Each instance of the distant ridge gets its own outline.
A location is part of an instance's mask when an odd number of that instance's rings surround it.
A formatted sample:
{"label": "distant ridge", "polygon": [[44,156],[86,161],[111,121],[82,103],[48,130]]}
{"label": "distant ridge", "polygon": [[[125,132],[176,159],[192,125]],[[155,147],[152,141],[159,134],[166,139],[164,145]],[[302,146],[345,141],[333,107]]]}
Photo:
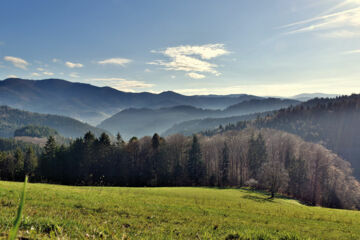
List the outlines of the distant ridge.
{"label": "distant ridge", "polygon": [[171,107],[179,105],[188,105],[199,108],[216,109],[223,109],[229,106],[246,100],[255,99],[261,99],[261,97],[251,95],[241,94],[234,96],[186,96],[171,91],[167,91],[159,94],[155,94],[147,92],[136,93],[124,92],[108,87],[99,87],[83,83],[75,83],[60,79],[31,80],[16,78],[8,78],[0,82],[0,104],[28,111],[43,113],[63,115],[84,121],[94,125],[122,110],[128,108],[149,108],[154,109],[166,107]]}
{"label": "distant ridge", "polygon": [[[206,118],[223,118],[270,111],[297,105],[299,101],[288,99],[283,99],[269,98],[267,99],[252,99],[235,104],[223,110],[216,110],[197,108],[192,106],[184,105],[157,109],[143,108],[136,109],[134,108],[126,109],[103,121],[98,127],[105,129],[115,134],[119,131],[126,139],[135,136],[140,137],[153,134],[155,132],[161,134],[168,130],[173,134],[175,129],[182,133],[186,132],[188,135],[190,129],[206,130],[197,125],[199,123],[189,120],[198,120]],[[250,119],[257,116],[254,115],[243,118],[229,118],[230,122],[232,122],[236,119]],[[214,123],[227,121],[227,119],[219,119],[219,121],[215,120],[211,120],[210,122]],[[185,121],[190,121],[176,127],[173,129],[169,130],[171,127]],[[208,126],[209,121],[206,121],[207,124],[203,126]],[[179,128],[181,125],[184,129]],[[218,125],[212,126],[217,127]]]}
{"label": "distant ridge", "polygon": [[0,106],[0,137],[13,137],[16,130],[23,127],[31,125],[36,126],[43,126],[51,128],[57,131],[61,135],[65,137],[69,137],[74,138],[82,136],[88,131],[92,131],[94,133],[99,136],[103,132],[108,132],[90,125],[68,117],[61,116],[55,115],[34,113],[17,109],[12,108],[7,106]]}

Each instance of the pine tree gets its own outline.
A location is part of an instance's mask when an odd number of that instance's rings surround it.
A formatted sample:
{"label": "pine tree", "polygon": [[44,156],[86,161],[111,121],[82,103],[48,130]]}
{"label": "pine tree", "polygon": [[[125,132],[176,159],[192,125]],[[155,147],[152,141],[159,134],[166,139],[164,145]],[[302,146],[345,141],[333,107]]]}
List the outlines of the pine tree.
{"label": "pine tree", "polygon": [[50,136],[47,141],[46,145],[45,145],[43,153],[40,160],[40,167],[41,177],[43,177],[46,179],[51,180],[52,177],[56,169],[53,169],[53,162],[55,158],[56,154],[56,147],[57,149],[55,138],[52,136]]}
{"label": "pine tree", "polygon": [[220,186],[227,186],[229,183],[229,149],[227,143],[225,143],[222,152],[222,157],[220,160],[220,164],[219,168],[220,172],[220,180],[221,178]]}
{"label": "pine tree", "polygon": [[32,147],[29,147],[26,152],[24,160],[24,173],[30,177],[33,175],[37,164],[37,160],[33,149]]}
{"label": "pine tree", "polygon": [[205,168],[202,159],[202,155],[199,142],[197,136],[195,135],[194,134],[191,148],[189,152],[189,155],[187,167],[187,171],[188,175],[191,185],[200,185],[203,178],[205,174]]}

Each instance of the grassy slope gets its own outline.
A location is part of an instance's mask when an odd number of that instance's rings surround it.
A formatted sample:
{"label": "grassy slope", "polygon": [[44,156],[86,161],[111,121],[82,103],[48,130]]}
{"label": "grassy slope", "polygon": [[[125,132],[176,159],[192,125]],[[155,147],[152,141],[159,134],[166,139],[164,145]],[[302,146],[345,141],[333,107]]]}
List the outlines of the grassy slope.
{"label": "grassy slope", "polygon": [[[231,189],[227,190],[200,188],[126,188],[92,187],[74,187],[37,184],[28,184],[24,217],[20,230],[22,236],[29,236],[37,239],[58,236],[62,238],[83,238],[98,239],[102,237],[110,239],[138,239],[224,239],[230,234],[246,235],[251,239],[278,239],[281,235],[285,239],[306,239],[310,238],[329,239],[357,239],[360,235],[360,212],[343,210],[338,210],[304,206],[293,200],[285,199],[268,200],[266,195],[246,190]],[[15,214],[20,194],[23,183],[15,183],[0,181],[0,233],[8,232]]]}

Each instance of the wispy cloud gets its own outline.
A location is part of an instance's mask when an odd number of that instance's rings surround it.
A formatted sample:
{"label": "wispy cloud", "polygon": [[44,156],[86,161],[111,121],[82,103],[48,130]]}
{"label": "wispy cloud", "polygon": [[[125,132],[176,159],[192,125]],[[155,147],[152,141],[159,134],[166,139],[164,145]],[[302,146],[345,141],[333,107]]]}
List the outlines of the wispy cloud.
{"label": "wispy cloud", "polygon": [[352,50],[343,52],[343,54],[360,54],[360,49],[355,49],[357,50]]}
{"label": "wispy cloud", "polygon": [[15,67],[20,68],[26,70],[28,65],[30,64],[25,60],[17,57],[10,56],[6,56],[5,55],[4,60],[12,63]]}
{"label": "wispy cloud", "polygon": [[347,0],[328,10],[326,14],[316,17],[296,22],[280,27],[281,28],[287,29],[287,34],[291,34],[308,32],[319,31],[333,31],[322,36],[324,36],[341,38],[358,36],[358,28],[360,25],[360,0]]}
{"label": "wispy cloud", "polygon": [[79,77],[78,73],[74,72],[72,73],[71,73],[68,75],[72,78],[79,78]]}
{"label": "wispy cloud", "polygon": [[151,84],[140,81],[133,80],[129,80],[122,78],[92,78],[91,81],[93,83],[104,86],[104,85],[109,86],[110,86],[119,90],[133,92],[137,89],[150,88],[154,86],[154,84]]}
{"label": "wispy cloud", "polygon": [[55,74],[52,72],[45,71],[41,73],[44,75],[51,76]]}
{"label": "wispy cloud", "polygon": [[360,37],[360,31],[358,32],[346,30],[336,30],[338,31],[333,31],[329,32],[321,33],[318,34],[319,37],[328,38],[349,38]]}
{"label": "wispy cloud", "polygon": [[192,72],[188,73],[187,72],[187,76],[194,79],[202,79],[206,77],[205,75],[200,74]]}
{"label": "wispy cloud", "polygon": [[57,63],[61,61],[60,60],[56,58],[53,58],[52,61],[53,63]]}
{"label": "wispy cloud", "polygon": [[221,75],[217,70],[218,65],[215,64],[208,61],[208,60],[230,53],[225,48],[224,44],[207,44],[205,45],[194,46],[188,45],[174,47],[170,47],[162,51],[157,51],[153,50],[152,53],[160,53],[169,58],[169,61],[160,60],[156,60],[148,63],[154,65],[159,65],[165,67],[165,70],[170,70],[190,72],[197,73],[211,73],[217,75]]}
{"label": "wispy cloud", "polygon": [[9,75],[5,78],[19,78],[15,75]]}
{"label": "wispy cloud", "polygon": [[131,62],[132,62],[132,60],[124,58],[109,58],[111,59],[107,59],[100,61],[98,61],[98,64],[105,65],[119,65],[123,67],[127,64]]}
{"label": "wispy cloud", "polygon": [[30,74],[32,75],[30,76],[37,77],[41,76],[42,75],[36,72],[34,72]]}
{"label": "wispy cloud", "polygon": [[66,64],[65,65],[70,68],[82,68],[83,66],[83,64],[79,63],[75,63],[68,61],[64,63]]}

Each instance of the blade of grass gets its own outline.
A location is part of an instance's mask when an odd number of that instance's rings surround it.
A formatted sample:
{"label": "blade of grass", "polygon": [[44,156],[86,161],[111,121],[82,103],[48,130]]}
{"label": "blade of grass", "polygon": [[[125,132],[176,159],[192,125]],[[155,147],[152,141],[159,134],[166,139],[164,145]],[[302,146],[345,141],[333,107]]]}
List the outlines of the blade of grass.
{"label": "blade of grass", "polygon": [[15,240],[20,226],[22,215],[23,210],[25,202],[25,193],[26,185],[28,180],[28,176],[26,176],[25,179],[22,193],[18,209],[17,214],[12,227],[10,231],[8,239],[11,240]]}

